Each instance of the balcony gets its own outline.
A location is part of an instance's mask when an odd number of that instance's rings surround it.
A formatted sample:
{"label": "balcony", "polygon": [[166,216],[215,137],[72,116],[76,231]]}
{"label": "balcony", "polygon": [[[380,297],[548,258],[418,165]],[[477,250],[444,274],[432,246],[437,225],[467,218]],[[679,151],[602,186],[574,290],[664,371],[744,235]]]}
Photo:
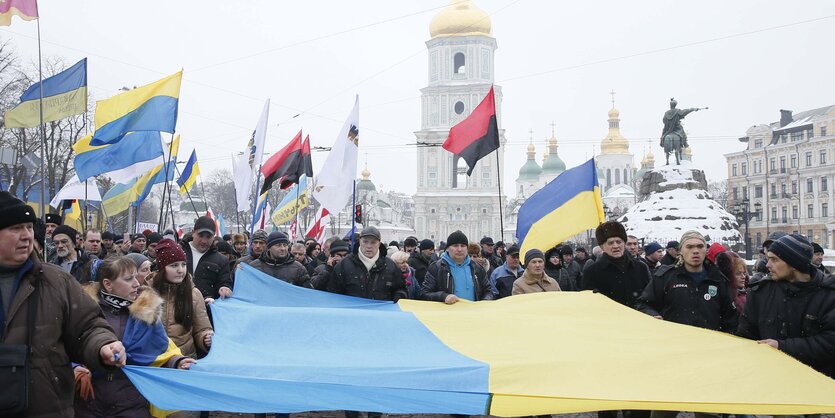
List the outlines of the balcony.
{"label": "balcony", "polygon": [[777,170],[775,169],[771,169],[770,171],[769,169],[769,174],[775,175],[777,174]]}
{"label": "balcony", "polygon": [[787,217],[783,217],[782,219],[781,217],[781,223],[789,223],[789,219]]}
{"label": "balcony", "polygon": [[770,222],[774,224],[778,223],[778,218],[774,217],[772,218],[771,218]]}
{"label": "balcony", "polygon": [[776,193],[771,193],[770,196],[771,199],[776,199],[778,198],[778,194]]}

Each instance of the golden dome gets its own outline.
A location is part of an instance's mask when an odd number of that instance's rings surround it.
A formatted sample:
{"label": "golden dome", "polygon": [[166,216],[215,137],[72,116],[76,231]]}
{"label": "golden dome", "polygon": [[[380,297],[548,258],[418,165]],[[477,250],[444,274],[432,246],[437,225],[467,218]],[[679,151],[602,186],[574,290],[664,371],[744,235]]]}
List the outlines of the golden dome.
{"label": "golden dome", "polygon": [[654,163],[655,159],[654,160],[654,155],[650,149],[647,155],[646,156],[646,161],[649,163]]}
{"label": "golden dome", "polygon": [[549,155],[549,150],[548,141],[546,138],[546,145],[544,148],[543,159],[543,163],[548,159]]}
{"label": "golden dome", "polygon": [[608,113],[609,117],[609,133],[603,140],[601,143],[601,154],[629,154],[629,142],[621,135],[619,127],[619,111],[613,107]]}
{"label": "golden dome", "polygon": [[618,118],[619,116],[619,110],[613,107],[608,113],[609,118]]}
{"label": "golden dome", "polygon": [[371,174],[368,168],[366,163],[364,170],[361,173],[363,180],[369,180],[370,174]]}
{"label": "golden dome", "polygon": [[463,36],[474,35],[491,36],[491,19],[487,13],[473,5],[471,0],[450,0],[451,3],[434,16],[430,24],[430,34],[432,38],[451,36]]}
{"label": "golden dome", "polygon": [[535,147],[533,143],[529,143],[529,144],[527,147],[528,158],[533,159],[535,156]]}

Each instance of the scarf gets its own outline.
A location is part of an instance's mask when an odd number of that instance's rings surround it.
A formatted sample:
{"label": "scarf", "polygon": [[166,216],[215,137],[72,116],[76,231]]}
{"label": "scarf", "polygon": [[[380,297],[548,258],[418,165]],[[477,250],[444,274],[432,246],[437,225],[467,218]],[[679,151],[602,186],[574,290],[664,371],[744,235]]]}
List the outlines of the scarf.
{"label": "scarf", "polygon": [[130,300],[105,292],[102,287],[99,294],[102,301],[108,306],[116,311],[120,311],[128,307],[133,303]]}
{"label": "scarf", "polygon": [[630,263],[629,255],[625,253],[620,257],[616,258],[609,257],[612,264],[616,266],[621,272],[625,272],[628,268]]}
{"label": "scarf", "polygon": [[366,270],[370,272],[372,268],[376,263],[379,258],[380,254],[378,250],[374,257],[370,258],[369,258],[363,255],[361,251],[358,251],[357,254],[360,260],[363,264],[365,266]]}

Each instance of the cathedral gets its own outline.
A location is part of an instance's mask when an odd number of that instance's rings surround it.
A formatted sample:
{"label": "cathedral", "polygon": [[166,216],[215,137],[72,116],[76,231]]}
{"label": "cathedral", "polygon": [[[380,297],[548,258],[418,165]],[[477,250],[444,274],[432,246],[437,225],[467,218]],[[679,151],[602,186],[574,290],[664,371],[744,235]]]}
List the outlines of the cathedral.
{"label": "cathedral", "polygon": [[[471,176],[467,176],[468,167],[464,161],[440,147],[448,136],[450,128],[468,116],[487,94],[494,81],[494,56],[497,46],[496,39],[492,37],[491,21],[488,14],[468,1],[454,1],[434,16],[430,24],[430,39],[426,43],[428,51],[428,85],[421,90],[421,129],[415,133],[418,145],[417,172],[417,191],[414,197],[414,228],[417,236],[437,241],[444,240],[452,231],[461,230],[472,241],[477,242],[485,235],[501,240],[501,206],[498,192],[499,168],[504,166],[505,130],[500,128],[500,148],[477,162]],[[494,88],[498,123],[501,128],[501,111],[502,89],[497,84]]]}

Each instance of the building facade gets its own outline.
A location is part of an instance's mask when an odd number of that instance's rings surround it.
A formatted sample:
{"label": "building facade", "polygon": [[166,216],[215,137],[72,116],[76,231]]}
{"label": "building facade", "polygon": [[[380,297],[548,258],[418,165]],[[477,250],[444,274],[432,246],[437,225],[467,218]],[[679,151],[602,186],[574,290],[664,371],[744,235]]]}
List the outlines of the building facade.
{"label": "building facade", "polygon": [[496,103],[497,119],[501,127],[501,108],[502,88],[494,85],[494,56],[497,46],[496,39],[491,36],[491,22],[488,14],[477,8],[469,1],[458,1],[444,8],[432,20],[430,26],[430,40],[426,42],[428,53],[428,86],[422,89],[421,129],[415,133],[418,144],[417,173],[417,191],[414,197],[414,226],[417,237],[444,240],[452,231],[461,230],[473,241],[477,241],[483,236],[490,236],[497,240],[501,239],[500,226],[499,169],[504,163],[504,130],[500,129],[501,147],[476,163],[471,176],[467,176],[468,167],[463,160],[440,147],[448,135],[450,128],[468,116],[493,86]]}
{"label": "building facade", "polygon": [[781,110],[781,119],[776,122],[752,126],[740,140],[747,147],[742,151],[727,154],[729,201],[733,204],[747,205],[749,213],[749,233],[753,247],[758,249],[771,231],[797,232],[826,248],[835,248],[835,219],[832,212],[834,203],[832,189],[835,178],[835,134],[835,105],[793,114],[790,110]]}

